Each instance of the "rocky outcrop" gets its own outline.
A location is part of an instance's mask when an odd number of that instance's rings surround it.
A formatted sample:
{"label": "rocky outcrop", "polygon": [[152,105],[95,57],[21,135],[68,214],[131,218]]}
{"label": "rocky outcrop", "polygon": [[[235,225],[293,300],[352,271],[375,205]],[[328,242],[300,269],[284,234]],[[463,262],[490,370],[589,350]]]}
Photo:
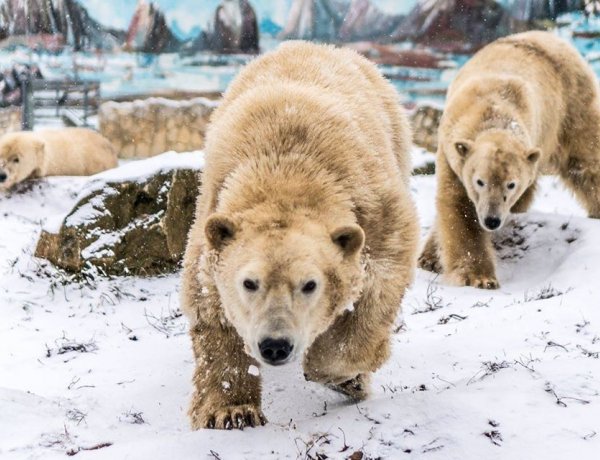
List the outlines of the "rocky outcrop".
{"label": "rocky outcrop", "polygon": [[145,158],[157,155],[168,151],[185,152],[203,148],[206,129],[211,115],[218,103],[204,98],[196,98],[185,101],[177,101],[161,98],[152,98],[148,99],[124,103],[110,102],[101,105],[98,116],[100,132],[113,144],[119,154],[120,158]]}
{"label": "rocky outcrop", "polygon": [[584,9],[587,4],[593,3],[588,0],[511,0],[507,8],[513,18],[519,21],[531,24],[537,21],[555,21],[561,14],[573,11],[579,11]]}
{"label": "rocky outcrop", "polygon": [[[197,38],[183,45],[182,52],[186,54],[192,54],[202,51],[209,51],[222,54],[257,54],[260,50],[260,32],[256,12],[247,0],[222,0],[215,10],[214,19],[211,30],[203,30]],[[270,27],[277,27],[273,22]]]}
{"label": "rocky outcrop", "polygon": [[223,0],[216,10],[215,17],[214,35],[212,39],[212,50],[221,53],[259,53],[259,33],[257,17],[255,11],[247,0]]}
{"label": "rocky outcrop", "polygon": [[535,28],[543,27],[546,23],[556,20],[559,14],[583,9],[583,0],[509,0],[502,2],[494,0],[419,0],[415,6],[392,35],[392,40],[403,41],[410,41],[450,52],[471,52],[502,36]]}
{"label": "rocky outcrop", "polygon": [[148,2],[145,0],[139,0],[125,38],[125,50],[154,54],[166,52],[173,52],[179,49],[181,43],[175,36],[167,24],[164,14],[154,2]]}
{"label": "rocky outcrop", "polygon": [[389,36],[398,26],[402,19],[401,15],[392,16],[383,12],[369,0],[352,0],[345,15],[338,34],[341,41],[348,41],[376,39]]}
{"label": "rocky outcrop", "polygon": [[124,34],[119,31],[106,28],[90,17],[88,11],[76,0],[0,0],[0,40],[6,40],[5,45],[16,44],[26,44],[33,47],[44,48],[56,51],[67,45],[77,51],[89,49],[116,49],[120,44]]}
{"label": "rocky outcrop", "polygon": [[414,144],[427,150],[433,153],[437,152],[438,136],[438,132],[440,121],[443,111],[442,107],[437,107],[425,105],[423,106],[417,107],[411,116],[411,120],[413,129],[413,140]]}
{"label": "rocky outcrop", "polygon": [[388,37],[396,29],[402,18],[401,16],[391,16],[384,13],[369,0],[352,0],[348,1],[336,0],[294,0],[285,26],[279,37],[286,39],[303,39],[336,42],[344,42]]}
{"label": "rocky outcrop", "polygon": [[48,260],[58,267],[73,273],[96,270],[108,275],[133,275],[144,276],[168,273],[178,270],[185,248],[188,231],[192,224],[203,162],[202,152],[184,154],[168,153],[149,160],[129,163],[116,169],[95,176],[78,198],[72,210],[60,223],[57,228],[43,229],[34,255]]}
{"label": "rocky outcrop", "polygon": [[447,49],[451,51],[467,51],[481,46],[509,33],[510,29],[510,18],[508,12],[495,0],[420,0],[393,35],[395,40],[408,40],[434,47]]}

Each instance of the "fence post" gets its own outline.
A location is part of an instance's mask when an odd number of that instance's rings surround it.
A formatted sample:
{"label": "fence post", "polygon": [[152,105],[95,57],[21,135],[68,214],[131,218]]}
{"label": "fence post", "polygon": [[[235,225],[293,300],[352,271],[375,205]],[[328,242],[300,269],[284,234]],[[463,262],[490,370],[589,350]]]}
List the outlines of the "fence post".
{"label": "fence post", "polygon": [[33,130],[34,126],[34,109],[33,86],[31,78],[29,76],[25,76],[21,82],[22,111],[22,130]]}
{"label": "fence post", "polygon": [[84,92],[83,96],[84,114],[83,118],[84,120],[84,126],[87,127],[88,125],[88,102],[89,104],[88,95],[88,91],[89,91],[87,82],[84,82]]}

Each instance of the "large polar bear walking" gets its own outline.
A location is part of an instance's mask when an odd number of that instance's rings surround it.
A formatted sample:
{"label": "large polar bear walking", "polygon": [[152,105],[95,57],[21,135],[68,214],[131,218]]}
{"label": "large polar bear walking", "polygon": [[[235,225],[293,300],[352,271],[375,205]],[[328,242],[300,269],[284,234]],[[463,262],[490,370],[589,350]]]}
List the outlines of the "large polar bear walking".
{"label": "large polar bear walking", "polygon": [[95,174],[116,167],[118,163],[116,151],[108,140],[93,130],[81,128],[66,128],[58,130],[44,130],[33,132],[24,131],[6,134],[0,140],[0,190],[7,189],[27,179],[50,176],[65,175],[85,176]]}
{"label": "large polar bear walking", "polygon": [[449,90],[447,105],[441,122],[436,166],[438,186],[437,197],[437,220],[418,263],[423,268],[444,273],[447,280],[453,283],[491,289],[499,287],[495,267],[495,256],[490,233],[502,227],[511,212],[525,212],[533,201],[537,178],[540,173],[557,173],[586,208],[590,217],[600,218],[600,102],[598,81],[592,70],[575,49],[554,34],[543,32],[529,32],[500,39],[484,48],[471,59],[459,73]]}
{"label": "large polar bear walking", "polygon": [[390,336],[395,318],[416,266],[418,222],[408,188],[410,129],[394,88],[383,79],[375,66],[351,51],[293,41],[249,64],[233,82],[213,119],[206,138],[206,161],[196,219],[190,233],[183,274],[182,305],[191,322],[191,335],[196,362],[195,391],[190,411],[193,428],[233,428],[264,423],[258,362],[278,366],[296,358],[303,359],[306,378],[326,384],[355,398],[365,397],[370,373],[378,369],[388,357]]}

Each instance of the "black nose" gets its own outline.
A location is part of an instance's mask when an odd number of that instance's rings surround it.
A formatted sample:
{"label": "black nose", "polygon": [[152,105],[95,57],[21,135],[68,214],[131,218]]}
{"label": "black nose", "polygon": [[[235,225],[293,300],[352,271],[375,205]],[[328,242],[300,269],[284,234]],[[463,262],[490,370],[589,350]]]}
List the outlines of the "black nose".
{"label": "black nose", "polygon": [[501,219],[497,217],[486,217],[484,221],[485,226],[489,229],[491,230],[495,230],[499,228],[501,224]]}
{"label": "black nose", "polygon": [[7,177],[8,177],[6,173],[2,172],[0,172],[0,183],[2,183],[6,181]]}
{"label": "black nose", "polygon": [[293,349],[293,345],[286,339],[278,339],[266,338],[259,343],[259,348],[261,355],[266,362],[273,365],[283,364],[287,359]]}

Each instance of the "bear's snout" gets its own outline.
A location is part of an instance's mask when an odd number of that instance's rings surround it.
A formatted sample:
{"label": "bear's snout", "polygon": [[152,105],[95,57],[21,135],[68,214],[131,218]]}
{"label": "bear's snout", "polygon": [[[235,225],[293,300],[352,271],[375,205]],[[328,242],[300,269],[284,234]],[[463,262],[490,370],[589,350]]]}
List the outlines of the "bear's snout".
{"label": "bear's snout", "polygon": [[294,347],[292,343],[286,338],[281,338],[277,339],[271,338],[267,338],[259,342],[259,349],[262,357],[268,364],[275,365],[281,365],[286,363]]}
{"label": "bear's snout", "polygon": [[489,216],[484,219],[484,224],[486,228],[493,231],[493,230],[497,230],[501,225],[502,221],[499,217],[495,216]]}
{"label": "bear's snout", "polygon": [[0,171],[0,183],[4,183],[7,180],[8,176],[4,171]]}

